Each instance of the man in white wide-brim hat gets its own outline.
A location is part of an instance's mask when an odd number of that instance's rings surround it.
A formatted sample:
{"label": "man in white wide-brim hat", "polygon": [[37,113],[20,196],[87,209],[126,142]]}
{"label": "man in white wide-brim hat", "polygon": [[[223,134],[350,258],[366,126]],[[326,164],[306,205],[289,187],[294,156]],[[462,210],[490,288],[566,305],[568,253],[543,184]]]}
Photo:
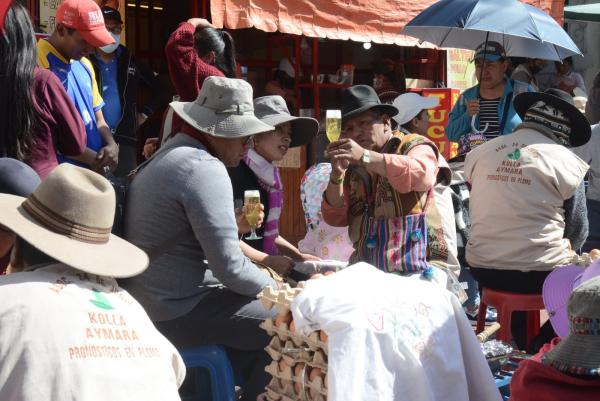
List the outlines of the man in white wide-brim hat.
{"label": "man in white wide-brim hat", "polygon": [[26,198],[5,194],[0,195],[0,226],[16,233],[17,238],[12,252],[11,269],[13,273],[0,278],[0,399],[26,401],[75,399],[124,401],[139,400],[179,400],[178,389],[185,377],[185,367],[175,347],[156,329],[140,304],[118,285],[115,278],[135,276],[147,268],[149,258],[142,250],[111,233],[115,212],[115,195],[111,184],[103,177],[89,170],[62,163]]}
{"label": "man in white wide-brim hat", "polygon": [[268,382],[268,377],[264,370],[268,357],[263,349],[270,339],[258,325],[264,318],[272,317],[274,312],[265,311],[256,296],[266,285],[276,287],[275,281],[244,256],[241,250],[234,210],[232,186],[226,168],[236,166],[252,144],[253,135],[274,130],[273,126],[261,122],[254,114],[252,88],[246,81],[219,77],[208,77],[204,82],[197,99],[192,102],[174,102],[170,105],[184,122],[183,127],[154,155],[152,160],[136,177],[129,189],[125,220],[126,238],[155,256],[147,272],[122,284],[142,303],[160,331],[178,347],[185,347],[220,344],[226,346],[234,369],[244,375],[244,399],[254,400]]}

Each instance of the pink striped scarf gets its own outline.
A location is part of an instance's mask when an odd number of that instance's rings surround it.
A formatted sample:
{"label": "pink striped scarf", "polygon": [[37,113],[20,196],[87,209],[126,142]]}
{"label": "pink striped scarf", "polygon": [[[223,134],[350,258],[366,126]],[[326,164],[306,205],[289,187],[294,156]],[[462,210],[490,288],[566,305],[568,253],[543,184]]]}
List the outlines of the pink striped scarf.
{"label": "pink striped scarf", "polygon": [[268,203],[269,207],[264,227],[263,240],[263,251],[270,255],[274,255],[278,254],[278,250],[275,244],[275,240],[279,235],[278,227],[283,203],[283,189],[280,174],[278,167],[268,161],[251,148],[244,157],[244,161],[256,176],[258,178],[260,185],[264,187],[268,192]]}

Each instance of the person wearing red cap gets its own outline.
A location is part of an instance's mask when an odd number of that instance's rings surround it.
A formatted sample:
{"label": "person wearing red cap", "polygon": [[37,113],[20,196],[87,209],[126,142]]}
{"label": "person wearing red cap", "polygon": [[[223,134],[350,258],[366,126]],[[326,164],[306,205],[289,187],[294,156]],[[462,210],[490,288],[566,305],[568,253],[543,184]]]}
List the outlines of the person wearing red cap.
{"label": "person wearing red cap", "polygon": [[81,157],[69,159],[61,156],[61,161],[82,165],[102,172],[107,167],[114,171],[118,162],[118,147],[103,116],[102,109],[104,102],[99,93],[93,68],[89,60],[85,58],[94,48],[114,43],[114,39],[106,29],[102,13],[98,5],[92,0],[64,0],[56,12],[56,28],[48,39],[43,39],[38,42],[38,63],[41,67],[49,69],[60,79],[80,114],[86,129],[87,139],[87,149]]}

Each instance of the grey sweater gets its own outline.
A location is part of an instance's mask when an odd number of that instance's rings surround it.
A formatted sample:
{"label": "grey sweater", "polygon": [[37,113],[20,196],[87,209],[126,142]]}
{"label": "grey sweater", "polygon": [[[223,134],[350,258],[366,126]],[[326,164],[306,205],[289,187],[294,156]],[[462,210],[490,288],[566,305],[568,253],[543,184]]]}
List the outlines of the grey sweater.
{"label": "grey sweater", "polygon": [[209,153],[199,141],[184,134],[179,134],[167,142],[155,157],[135,178],[128,190],[125,223],[126,240],[151,253],[170,238],[181,237],[179,241],[154,260],[142,275],[122,281],[122,285],[142,304],[153,321],[171,320],[189,313],[208,293],[211,287],[223,285],[232,291],[252,298],[267,285],[275,286],[275,282],[258,268],[241,252],[234,212],[232,186],[224,164]]}

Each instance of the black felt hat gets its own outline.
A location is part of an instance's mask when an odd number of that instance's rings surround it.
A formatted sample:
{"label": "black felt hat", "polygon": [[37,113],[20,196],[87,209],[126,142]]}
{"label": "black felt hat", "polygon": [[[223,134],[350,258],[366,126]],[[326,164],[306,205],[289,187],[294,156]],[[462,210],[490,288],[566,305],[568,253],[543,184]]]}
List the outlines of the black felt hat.
{"label": "black felt hat", "polygon": [[346,120],[355,117],[364,112],[372,110],[377,110],[391,117],[398,114],[398,109],[392,105],[388,104],[382,104],[377,94],[373,88],[367,85],[355,85],[342,91],[342,105],[341,103],[342,120]]}
{"label": "black felt hat", "polygon": [[32,193],[41,181],[39,176],[31,167],[20,161],[10,158],[0,158],[0,193],[26,197]]}
{"label": "black felt hat", "polygon": [[574,103],[573,98],[566,92],[555,88],[551,88],[543,92],[524,92],[517,95],[514,99],[514,107],[519,116],[523,119],[525,114],[530,107],[541,101],[559,110],[565,114],[570,123],[571,133],[569,137],[570,144],[574,147],[581,146],[587,143],[591,136],[591,126],[585,115],[578,110]]}

